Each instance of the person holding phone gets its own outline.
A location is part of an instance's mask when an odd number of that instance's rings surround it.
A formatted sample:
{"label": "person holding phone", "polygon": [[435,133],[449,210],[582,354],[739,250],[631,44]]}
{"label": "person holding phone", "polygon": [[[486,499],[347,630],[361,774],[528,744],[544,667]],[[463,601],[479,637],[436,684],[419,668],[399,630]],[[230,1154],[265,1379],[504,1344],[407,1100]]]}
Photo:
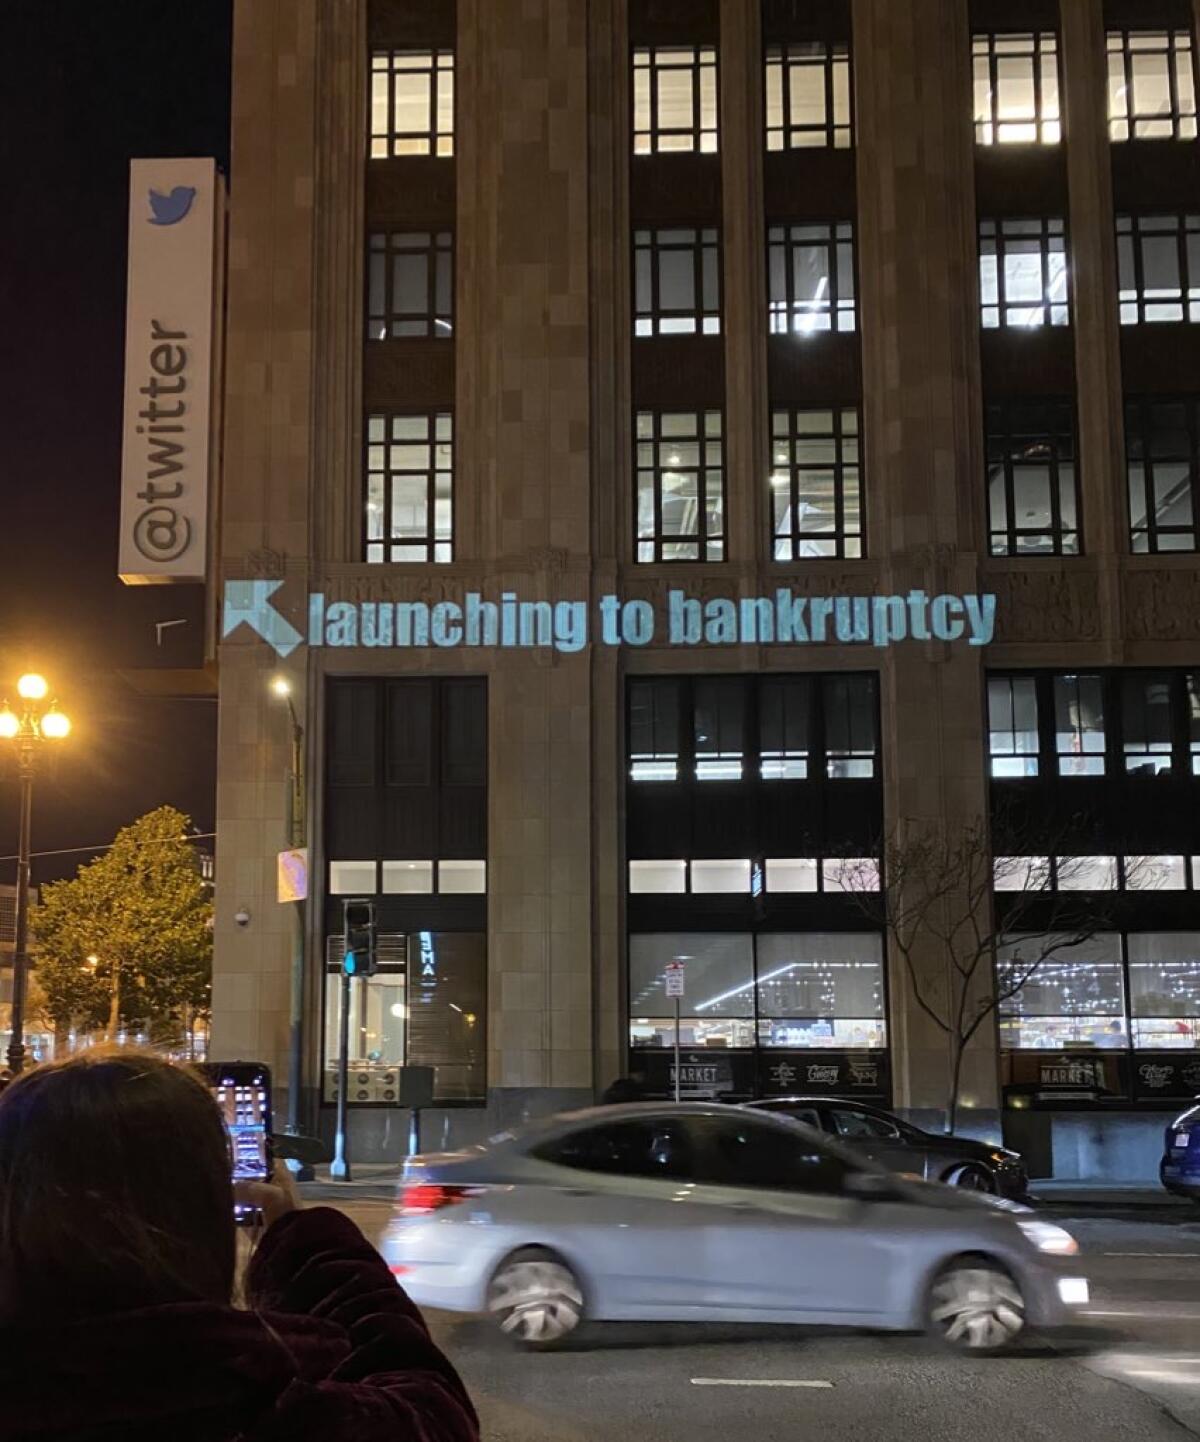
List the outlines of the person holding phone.
{"label": "person holding phone", "polygon": [[479,1442],[477,1414],[453,1366],[434,1344],[419,1312],[354,1224],[330,1207],[301,1208],[287,1169],[277,1165],[273,1181],[238,1184],[238,1202],[260,1209],[266,1224],[245,1276],[246,1307],[234,1306],[236,1233],[228,1135],[214,1098],[198,1075],[146,1052],[89,1052],[23,1073],[0,1094],[0,1432],[3,1442],[151,1442]]}

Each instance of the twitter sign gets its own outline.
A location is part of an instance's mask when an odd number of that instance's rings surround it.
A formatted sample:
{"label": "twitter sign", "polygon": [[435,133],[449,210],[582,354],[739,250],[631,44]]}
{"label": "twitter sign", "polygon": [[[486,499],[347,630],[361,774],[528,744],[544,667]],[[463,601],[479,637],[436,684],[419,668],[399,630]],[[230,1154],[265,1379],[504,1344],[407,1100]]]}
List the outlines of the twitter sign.
{"label": "twitter sign", "polygon": [[213,159],[131,161],[119,575],[126,584],[202,582],[206,579],[214,362],[214,333],[220,205],[219,180]]}

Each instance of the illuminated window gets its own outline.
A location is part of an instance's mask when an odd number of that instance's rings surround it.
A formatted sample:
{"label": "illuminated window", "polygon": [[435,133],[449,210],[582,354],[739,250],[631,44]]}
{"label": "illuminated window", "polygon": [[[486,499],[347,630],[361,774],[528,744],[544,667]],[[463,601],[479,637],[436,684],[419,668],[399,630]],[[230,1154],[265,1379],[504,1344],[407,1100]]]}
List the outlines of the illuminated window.
{"label": "illuminated window", "polygon": [[976,140],[980,145],[1007,144],[1057,144],[1061,139],[1057,38],[1053,32],[982,34],[973,36],[974,119]]}
{"label": "illuminated window", "polygon": [[826,892],[843,892],[864,893],[878,891],[880,886],[880,870],[878,861],[870,858],[839,858],[824,859],[821,864],[823,888]]}
{"label": "illuminated window", "polygon": [[1133,552],[1195,551],[1197,547],[1196,511],[1200,469],[1200,403],[1190,396],[1167,399],[1133,401],[1126,405],[1125,424],[1131,541]]}
{"label": "illuminated window", "polygon": [[371,57],[371,122],[370,151],[371,159],[422,155],[446,157],[453,154],[454,122],[454,52],[442,51],[375,51]]}
{"label": "illuminated window", "polygon": [[1076,554],[1079,548],[1073,406],[1068,402],[1040,401],[1021,402],[1011,401],[986,407],[986,434],[990,548],[992,555],[1031,555]]}
{"label": "illuminated window", "polygon": [[1126,938],[1134,1047],[1146,1049],[1196,1049],[1200,1044],[1200,934],[1193,932],[1170,932],[1166,933],[1132,933]]}
{"label": "illuminated window", "polygon": [[629,891],[633,894],[681,894],[687,892],[687,860],[659,860],[630,860],[629,865]]}
{"label": "illuminated window", "polygon": [[767,858],[765,862],[766,890],[770,893],[793,893],[816,892],[818,888],[818,862],[816,858]]}
{"label": "illuminated window", "polygon": [[987,683],[989,722],[989,749],[992,776],[998,778],[1013,778],[1038,776],[1038,724],[1036,682],[1031,676],[991,676]]}
{"label": "illuminated window", "polygon": [[1118,889],[1118,875],[1116,857],[1108,855],[1076,855],[1055,857],[1055,887],[1061,891],[1109,891]]}
{"label": "illuminated window", "polygon": [[993,863],[993,887],[996,892],[1017,892],[1045,890],[1049,888],[1051,872],[1049,856],[996,856]]}
{"label": "illuminated window", "polygon": [[851,222],[771,225],[768,230],[768,315],[770,333],[811,336],[832,331],[849,332],[856,329],[856,307],[853,229]]}
{"label": "illuminated window", "polygon": [[1165,855],[1125,856],[1123,864],[1125,887],[1130,890],[1187,890],[1187,859],[1183,856]]}
{"label": "illuminated window", "polygon": [[748,859],[693,859],[691,863],[691,889],[693,893],[705,894],[714,893],[749,893],[751,888],[750,879],[750,863]]}
{"label": "illuminated window", "polygon": [[437,863],[438,890],[439,894],[486,894],[486,862],[482,860],[442,860]]}
{"label": "illuminated window", "polygon": [[837,409],[805,409],[772,412],[772,467],[770,481],[773,516],[774,559],[780,562],[820,557],[861,557],[863,553],[863,519],[858,408],[849,407]]}
{"label": "illuminated window", "polygon": [[676,781],[679,775],[680,687],[677,681],[656,678],[652,680],[631,679],[629,683],[629,764],[631,781]]}
{"label": "illuminated window", "polygon": [[882,943],[878,933],[765,933],[756,937],[756,988],[759,1044],[764,1047],[861,1049],[886,1046]]}
{"label": "illuminated window", "polygon": [[386,894],[427,894],[433,892],[434,864],[431,860],[384,860],[382,864],[382,891]]}
{"label": "illuminated window", "polygon": [[638,412],[636,422],[637,560],[643,562],[663,561],[719,561],[724,559],[724,477],[721,412]]}
{"label": "illuminated window", "polygon": [[634,49],[633,57],[634,121],[634,154],[718,151],[717,58],[715,47],[680,46]]}
{"label": "illuminated window", "polygon": [[1120,317],[1121,324],[1200,322],[1200,214],[1118,215],[1117,223]]}
{"label": "illuminated window", "polygon": [[769,45],[766,50],[765,78],[766,146],[769,151],[816,147],[845,149],[853,144],[850,62],[846,43],[811,41]]}
{"label": "illuminated window", "polygon": [[376,872],[376,863],[372,860],[343,860],[329,862],[329,890],[331,895],[353,895],[374,896],[377,888]]}
{"label": "illuminated window", "polygon": [[406,415],[370,415],[367,422],[366,560],[374,562],[443,562],[451,560],[453,532],[452,495],[453,465],[452,418],[448,413]]}
{"label": "illuminated window", "polygon": [[997,949],[996,977],[999,997],[999,1029],[1001,1045],[1009,1049],[1058,1050],[1069,1044],[1089,1043],[1100,1048],[1123,1048],[1128,1045],[1124,972],[1120,934],[1101,933],[1075,945],[1066,937],[1056,948],[1052,938],[1012,936]]}
{"label": "illuminated window", "polygon": [[1098,675],[1055,675],[1053,680],[1057,761],[1059,776],[1103,775],[1105,771],[1105,752],[1106,746],[1102,679]]}
{"label": "illuminated window", "polygon": [[720,257],[717,229],[674,228],[636,231],[634,236],[635,334],[640,337],[670,335],[719,334],[721,329],[720,306]]}
{"label": "illuminated window", "polygon": [[1144,139],[1196,139],[1197,117],[1191,36],[1187,30],[1134,31],[1110,31],[1107,38],[1108,56],[1109,135],[1114,142]]}
{"label": "illuminated window", "polygon": [[1064,222],[1060,219],[1006,219],[979,221],[980,283],[983,328],[1061,326],[1069,325],[1068,279]]}
{"label": "illuminated window", "polygon": [[368,339],[377,340],[413,336],[449,339],[453,331],[452,235],[448,232],[407,232],[403,233],[374,233],[370,236],[368,258]]}

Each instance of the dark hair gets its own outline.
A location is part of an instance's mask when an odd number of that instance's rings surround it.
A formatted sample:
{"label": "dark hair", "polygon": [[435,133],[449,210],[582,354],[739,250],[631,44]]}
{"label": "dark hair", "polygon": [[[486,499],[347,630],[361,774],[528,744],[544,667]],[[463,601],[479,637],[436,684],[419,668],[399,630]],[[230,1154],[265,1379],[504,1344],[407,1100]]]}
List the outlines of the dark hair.
{"label": "dark hair", "polygon": [[236,1252],[229,1145],[221,1115],[207,1087],[194,1073],[150,1053],[102,1048],[34,1069],[16,1078],[0,1095],[0,1321],[50,1319],[55,1321],[177,1301],[230,1302]]}

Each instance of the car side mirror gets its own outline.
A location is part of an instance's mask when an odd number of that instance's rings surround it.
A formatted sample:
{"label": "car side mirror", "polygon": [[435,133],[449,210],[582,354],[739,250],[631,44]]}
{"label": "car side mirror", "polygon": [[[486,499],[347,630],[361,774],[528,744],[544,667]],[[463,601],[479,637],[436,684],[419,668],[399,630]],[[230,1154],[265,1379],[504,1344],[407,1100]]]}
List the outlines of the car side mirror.
{"label": "car side mirror", "polygon": [[846,1175],[843,1184],[843,1190],[846,1195],[865,1201],[886,1201],[899,1199],[900,1193],[893,1178],[887,1174],[870,1171],[852,1171]]}

